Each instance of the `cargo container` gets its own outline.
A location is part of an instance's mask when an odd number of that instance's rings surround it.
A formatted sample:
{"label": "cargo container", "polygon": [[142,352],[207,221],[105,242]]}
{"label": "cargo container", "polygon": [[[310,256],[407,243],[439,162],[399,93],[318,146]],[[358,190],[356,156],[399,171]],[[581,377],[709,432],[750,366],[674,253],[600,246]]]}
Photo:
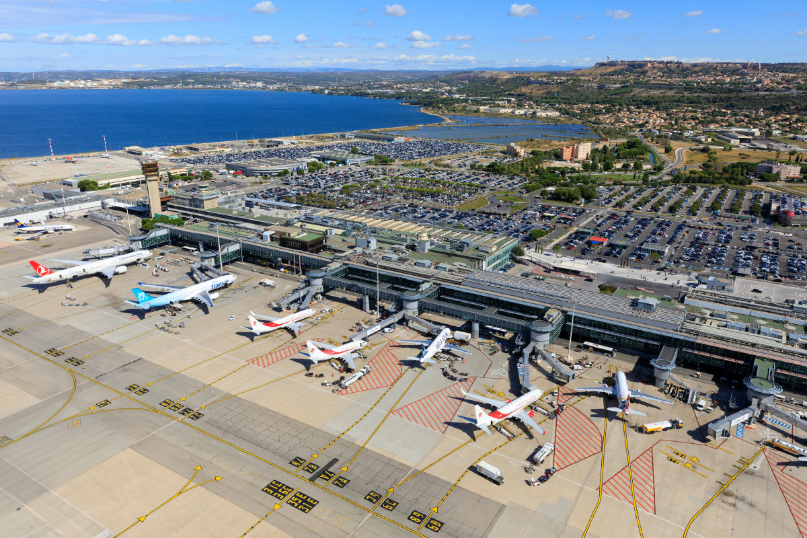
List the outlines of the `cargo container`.
{"label": "cargo container", "polygon": [[503,484],[504,480],[503,476],[501,474],[500,470],[482,461],[481,461],[476,464],[476,468],[477,472],[489,480],[499,485]]}

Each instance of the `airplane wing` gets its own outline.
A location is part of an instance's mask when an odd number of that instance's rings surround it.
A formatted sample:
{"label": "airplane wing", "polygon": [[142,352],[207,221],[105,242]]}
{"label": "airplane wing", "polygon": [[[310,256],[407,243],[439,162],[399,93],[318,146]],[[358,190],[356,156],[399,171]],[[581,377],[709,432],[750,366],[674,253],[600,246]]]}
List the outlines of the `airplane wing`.
{"label": "airplane wing", "polygon": [[603,385],[599,387],[582,387],[573,389],[574,392],[595,393],[610,395],[613,395],[614,389],[606,385]]}
{"label": "airplane wing", "polygon": [[468,399],[494,406],[498,409],[498,408],[507,403],[508,402],[493,399],[478,395],[474,394],[467,393],[461,390],[461,391],[465,396]]}
{"label": "airplane wing", "polygon": [[532,419],[526,411],[522,410],[513,417],[517,419],[540,434],[544,434],[544,430]]}
{"label": "airplane wing", "polygon": [[355,366],[354,359],[358,357],[358,354],[354,353],[351,353],[347,355],[340,358],[346,362],[351,369],[355,369]]}
{"label": "airplane wing", "polygon": [[[278,318],[269,316],[255,314],[251,311],[250,310],[250,314],[257,319],[259,319],[269,321],[277,321],[282,318]],[[316,343],[319,345],[319,342]]]}
{"label": "airplane wing", "polygon": [[213,307],[213,301],[209,294],[207,290],[202,290],[192,299],[205,304],[209,308]]}
{"label": "airplane wing", "polygon": [[658,397],[650,395],[644,394],[636,390],[630,390],[630,397],[636,399],[644,400],[648,400],[660,403],[670,404],[674,404],[674,402]]}
{"label": "airplane wing", "polygon": [[451,344],[445,344],[443,347],[444,351],[446,349],[455,352],[463,353],[464,354],[471,355],[472,353],[463,349],[458,346]]}
{"label": "airplane wing", "polygon": [[87,261],[67,260],[55,259],[51,259],[47,261],[49,261],[78,266],[84,265],[92,262]]}
{"label": "airplane wing", "polygon": [[401,344],[422,345],[429,345],[430,341],[408,340],[396,340],[396,343]]}
{"label": "airplane wing", "polygon": [[[155,284],[150,284],[138,282],[138,285],[142,287],[147,287],[161,291],[170,292],[179,290],[184,288],[180,286],[175,286]],[[114,270],[114,266],[112,269]]]}
{"label": "airplane wing", "polygon": [[315,342],[316,347],[324,349],[331,350],[335,349],[338,346],[335,346],[325,343],[317,341],[318,342]]}
{"label": "airplane wing", "polygon": [[99,269],[98,273],[102,275],[108,280],[110,280],[114,274],[115,270],[115,266],[108,266],[108,267],[100,269]]}

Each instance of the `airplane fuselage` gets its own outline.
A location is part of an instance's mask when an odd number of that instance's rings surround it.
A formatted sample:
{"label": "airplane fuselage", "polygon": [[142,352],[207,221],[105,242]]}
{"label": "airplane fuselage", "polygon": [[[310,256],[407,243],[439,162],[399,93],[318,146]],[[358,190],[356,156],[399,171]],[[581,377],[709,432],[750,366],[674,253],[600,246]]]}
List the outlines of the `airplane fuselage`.
{"label": "airplane fuselage", "polygon": [[539,389],[536,389],[525,394],[507,403],[488,415],[497,422],[498,422],[518,413],[528,406],[542,397],[544,392]]}
{"label": "airplane fuselage", "polygon": [[452,331],[447,328],[443,328],[437,336],[424,350],[420,359],[423,361],[429,360],[436,354],[442,350],[448,338],[452,335]]}
{"label": "airplane fuselage", "polygon": [[[322,349],[317,347],[317,350],[330,358],[338,358],[357,351],[361,349],[367,345],[367,341],[362,340],[355,342],[350,342],[334,348],[332,349]],[[316,348],[316,342],[313,342],[313,343]]]}
{"label": "airplane fuselage", "polygon": [[51,283],[80,276],[95,274],[110,267],[115,267],[128,265],[134,263],[139,263],[150,258],[152,253],[147,250],[143,250],[133,252],[64,269],[52,271],[48,274],[48,269],[40,265],[36,270],[41,277],[33,279],[33,283],[40,284]]}
{"label": "airplane fuselage", "polygon": [[[164,306],[194,299],[200,293],[204,291],[211,292],[215,290],[223,288],[233,283],[237,278],[233,275],[225,275],[201,283],[192,285],[148,300],[137,305],[145,309],[156,307]],[[216,293],[210,296],[213,300],[219,296]]]}
{"label": "airplane fuselage", "polygon": [[619,407],[625,410],[629,409],[630,401],[630,391],[628,387],[626,378],[623,372],[619,371],[616,374],[616,385],[615,394],[619,403]]}
{"label": "airplane fuselage", "polygon": [[289,325],[299,322],[309,317],[315,313],[315,310],[311,309],[307,309],[289,315],[289,316],[272,321],[268,321],[264,322],[256,320],[252,328],[259,334],[273,331],[278,329],[285,328]]}

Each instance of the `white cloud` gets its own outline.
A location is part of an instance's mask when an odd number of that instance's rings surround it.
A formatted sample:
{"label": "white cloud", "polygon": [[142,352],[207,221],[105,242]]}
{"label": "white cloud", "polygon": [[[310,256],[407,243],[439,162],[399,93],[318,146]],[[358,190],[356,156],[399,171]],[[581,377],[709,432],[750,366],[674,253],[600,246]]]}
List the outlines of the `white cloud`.
{"label": "white cloud", "polygon": [[517,42],[544,42],[557,41],[558,39],[554,37],[550,36],[537,36],[537,37],[518,39]]}
{"label": "white cloud", "polygon": [[412,48],[430,48],[441,47],[441,43],[439,42],[414,41],[411,45]]}
{"label": "white cloud", "polygon": [[364,8],[360,8],[358,11],[359,13],[363,13],[368,12],[368,9]]}
{"label": "white cloud", "polygon": [[385,11],[384,11],[383,15],[394,17],[402,17],[408,15],[408,11],[400,4],[395,4],[391,5],[386,5]]}
{"label": "white cloud", "polygon": [[372,27],[376,26],[376,23],[369,21],[362,23],[363,26]]}
{"label": "white cloud", "polygon": [[155,45],[158,43],[144,39],[138,40],[131,40],[124,36],[120,34],[114,34],[112,35],[108,35],[105,41],[102,42],[102,44],[119,46],[150,46]]}
{"label": "white cloud", "polygon": [[252,8],[249,11],[253,13],[269,14],[273,14],[279,12],[280,8],[276,6],[270,1],[264,1],[257,4]]}
{"label": "white cloud", "polygon": [[573,20],[581,20],[585,19],[585,16],[581,14],[579,14],[574,16]]}
{"label": "white cloud", "polygon": [[337,42],[333,44],[334,49],[335,48],[349,48],[356,47],[354,46],[356,45],[342,42]]}
{"label": "white cloud", "polygon": [[795,13],[786,13],[782,15],[778,18],[788,18],[798,15]]}
{"label": "white cloud", "polygon": [[406,38],[406,40],[411,41],[431,41],[431,37],[423,32],[416,30],[409,34]]}
{"label": "white cloud", "polygon": [[530,4],[525,4],[521,5],[517,4],[512,4],[508,12],[507,16],[514,16],[518,18],[523,18],[529,16],[533,16],[538,13],[538,9]]}
{"label": "white cloud", "polygon": [[382,49],[387,48],[387,45],[386,44],[382,42],[377,42],[379,43],[375,43],[371,48],[376,49]]}
{"label": "white cloud", "polygon": [[584,37],[579,40],[581,41],[589,41],[594,40],[596,36],[595,35],[591,35],[591,36]]}
{"label": "white cloud", "polygon": [[305,34],[300,34],[295,37],[294,42],[297,43],[304,43],[308,41],[309,37]]}
{"label": "white cloud", "polygon": [[0,33],[0,42],[13,42],[15,41],[14,37],[10,34],[6,33]]}
{"label": "white cloud", "polygon": [[709,30],[705,33],[710,34],[721,34],[723,33],[722,30],[715,28]]}
{"label": "white cloud", "polygon": [[193,46],[202,45],[221,44],[221,42],[208,37],[200,37],[190,34],[184,37],[171,34],[171,35],[161,38],[160,43],[171,46]]}
{"label": "white cloud", "polygon": [[683,17],[698,17],[702,15],[703,15],[704,12],[702,11],[691,11],[684,14]]}
{"label": "white cloud", "polygon": [[472,47],[472,45],[468,44],[463,44],[458,48],[463,49],[471,49]]}
{"label": "white cloud", "polygon": [[133,67],[131,68],[142,68],[147,66],[144,64],[135,64],[131,66]]}
{"label": "white cloud", "polygon": [[63,53],[59,55],[59,58],[69,58],[69,54],[67,53]]}
{"label": "white cloud", "polygon": [[403,54],[394,58],[395,61],[408,62],[433,63],[451,63],[449,62],[471,63],[475,62],[476,58],[472,56],[456,56],[452,54],[443,56],[427,55],[422,55],[411,57]]}
{"label": "white cloud", "polygon": [[30,38],[31,42],[43,44],[63,44],[86,43],[92,43],[97,41],[97,36],[91,33],[81,36],[73,36],[66,34],[52,36],[46,33],[42,33],[34,37]]}
{"label": "white cloud", "polygon": [[257,35],[252,37],[252,40],[247,44],[258,44],[262,45],[269,44],[274,44],[278,42],[271,36],[269,35],[261,35],[259,36]]}
{"label": "white cloud", "polygon": [[633,13],[628,11],[620,10],[613,10],[607,9],[604,14],[609,17],[613,17],[616,20],[622,20],[630,18]]}
{"label": "white cloud", "polygon": [[640,38],[647,37],[648,35],[649,34],[642,33],[641,34],[637,34],[632,36],[627,37],[626,39],[631,40],[639,39]]}
{"label": "white cloud", "polygon": [[[807,29],[804,30],[796,32],[795,36],[807,36]],[[1,42],[3,40],[1,39],[0,39]],[[3,35],[7,35],[9,34],[5,34]]]}
{"label": "white cloud", "polygon": [[455,34],[456,35],[444,37],[442,41],[470,41],[474,39],[474,37],[469,35],[465,35]]}

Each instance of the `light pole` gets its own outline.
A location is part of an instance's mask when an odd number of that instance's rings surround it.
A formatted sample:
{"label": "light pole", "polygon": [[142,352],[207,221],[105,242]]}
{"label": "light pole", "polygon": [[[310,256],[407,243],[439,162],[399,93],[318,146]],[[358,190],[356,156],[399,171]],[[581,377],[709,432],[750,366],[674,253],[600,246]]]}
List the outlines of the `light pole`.
{"label": "light pole", "polygon": [[217,242],[218,246],[219,262],[220,266],[219,269],[223,271],[223,267],[221,251],[220,240],[220,236],[219,231],[220,227],[220,223],[217,223],[216,229],[217,231]]}
{"label": "light pole", "polygon": [[571,360],[571,350],[572,336],[574,325],[574,320],[576,311],[576,307],[579,301],[575,301],[573,308],[572,318],[571,321],[570,332],[567,357]]}

